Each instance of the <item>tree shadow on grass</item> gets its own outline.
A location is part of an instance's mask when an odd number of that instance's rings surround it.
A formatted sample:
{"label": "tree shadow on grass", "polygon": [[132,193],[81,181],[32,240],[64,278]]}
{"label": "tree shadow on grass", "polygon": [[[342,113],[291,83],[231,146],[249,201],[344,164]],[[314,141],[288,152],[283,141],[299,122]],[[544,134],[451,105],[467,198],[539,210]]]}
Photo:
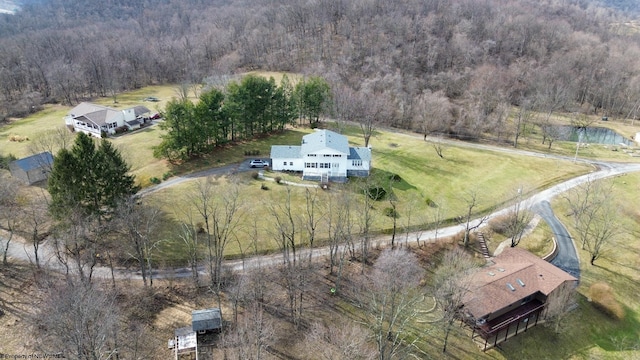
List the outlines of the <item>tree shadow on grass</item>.
{"label": "tree shadow on grass", "polygon": [[396,189],[401,191],[412,190],[418,189],[413,185],[409,183],[403,178],[399,175],[388,171],[379,169],[374,169],[376,170],[372,171],[373,182],[378,184],[386,188],[388,187],[392,188],[390,190]]}

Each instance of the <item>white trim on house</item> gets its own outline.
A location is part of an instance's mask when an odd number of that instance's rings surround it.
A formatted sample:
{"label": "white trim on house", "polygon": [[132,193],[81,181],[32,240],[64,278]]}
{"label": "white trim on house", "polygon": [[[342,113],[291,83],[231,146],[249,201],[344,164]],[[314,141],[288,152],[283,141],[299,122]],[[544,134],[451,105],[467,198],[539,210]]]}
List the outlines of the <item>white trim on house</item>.
{"label": "white trim on house", "polygon": [[128,130],[134,130],[140,128],[141,121],[144,121],[144,116],[151,111],[143,106],[138,106],[122,110],[115,109],[91,103],[83,102],[72,109],[65,118],[65,124],[69,127],[73,128],[74,131],[83,132],[89,135],[97,137],[101,137],[103,132],[112,135],[116,133],[116,129],[125,127]]}
{"label": "white trim on house", "polygon": [[301,146],[287,145],[274,145],[271,149],[271,168],[275,171],[287,171],[302,172],[303,179],[308,180],[332,181],[343,182],[350,176],[364,177],[369,175],[371,164],[371,147],[349,147],[347,137],[329,130],[317,130],[316,132],[303,136]]}

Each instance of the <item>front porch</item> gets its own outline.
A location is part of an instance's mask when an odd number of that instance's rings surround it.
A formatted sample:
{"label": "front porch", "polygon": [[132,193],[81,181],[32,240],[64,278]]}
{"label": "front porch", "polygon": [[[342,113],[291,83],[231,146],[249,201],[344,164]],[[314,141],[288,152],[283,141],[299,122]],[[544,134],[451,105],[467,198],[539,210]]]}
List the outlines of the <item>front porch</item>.
{"label": "front porch", "polygon": [[82,132],[88,135],[100,138],[102,137],[102,131],[107,131],[106,127],[102,128],[90,123],[86,123],[78,121],[75,121],[74,126],[74,131],[77,131]]}
{"label": "front porch", "polygon": [[347,182],[347,176],[346,172],[334,171],[316,171],[305,169],[302,175],[302,180],[319,181],[323,183],[330,182]]}

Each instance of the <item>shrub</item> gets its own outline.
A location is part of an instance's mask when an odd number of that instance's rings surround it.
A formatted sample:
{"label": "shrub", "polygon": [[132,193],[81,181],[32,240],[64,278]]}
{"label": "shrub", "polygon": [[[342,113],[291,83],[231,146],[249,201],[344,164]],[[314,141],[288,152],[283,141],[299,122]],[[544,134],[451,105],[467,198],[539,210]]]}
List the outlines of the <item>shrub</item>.
{"label": "shrub", "polygon": [[589,296],[594,306],[604,313],[613,318],[619,320],[625,317],[625,311],[621,304],[616,300],[613,294],[613,291],[607,283],[603,282],[593,283],[589,289]]}
{"label": "shrub", "polygon": [[377,201],[384,199],[387,193],[387,191],[382,187],[371,187],[365,190],[365,195],[369,196],[372,200]]}
{"label": "shrub", "polygon": [[261,190],[269,190],[269,189],[263,182],[261,185]]}
{"label": "shrub", "polygon": [[9,156],[4,156],[0,155],[0,169],[9,169],[9,163],[18,159],[12,154],[7,155]]}
{"label": "shrub", "polygon": [[173,174],[170,170],[169,172],[165,172],[162,177],[163,182],[165,180],[166,180],[172,176],[173,176]]}
{"label": "shrub", "polygon": [[282,178],[278,176],[277,175],[274,179],[276,183],[281,184],[282,180]]}
{"label": "shrub", "polygon": [[489,226],[493,232],[506,236],[508,236],[509,228],[511,220],[509,216],[505,215],[501,216],[500,216],[493,219],[489,222]]}
{"label": "shrub", "polygon": [[120,126],[122,127],[117,127],[115,128],[115,132],[116,134],[120,134],[128,131],[128,128],[125,126]]}
{"label": "shrub", "polygon": [[12,142],[20,142],[27,141],[30,139],[26,136],[14,135],[10,135],[9,137],[9,141]]}
{"label": "shrub", "polygon": [[254,179],[258,179],[259,175],[260,174],[256,171],[255,171],[251,173],[251,177]]}
{"label": "shrub", "polygon": [[150,180],[151,183],[154,184],[160,184],[161,182],[161,180],[159,178],[155,177],[151,177]]}
{"label": "shrub", "polygon": [[399,214],[395,209],[391,207],[388,207],[383,210],[385,216],[387,216],[393,218],[399,218]]}
{"label": "shrub", "polygon": [[389,180],[396,182],[398,182],[402,181],[402,178],[397,174],[393,174],[389,176]]}
{"label": "shrub", "polygon": [[435,203],[432,199],[427,197],[425,200],[425,202],[428,206],[432,208],[436,208],[438,207],[437,203]]}

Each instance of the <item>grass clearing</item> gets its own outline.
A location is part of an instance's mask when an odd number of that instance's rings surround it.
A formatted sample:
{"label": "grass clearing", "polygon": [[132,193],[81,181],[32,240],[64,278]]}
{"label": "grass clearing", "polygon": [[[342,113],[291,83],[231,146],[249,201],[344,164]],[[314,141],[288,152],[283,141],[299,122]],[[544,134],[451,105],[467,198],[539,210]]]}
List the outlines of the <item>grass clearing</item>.
{"label": "grass clearing", "polygon": [[[64,117],[68,112],[69,108],[61,105],[46,105],[44,110],[31,115],[26,118],[13,120],[7,125],[0,126],[0,154],[4,156],[12,154],[19,158],[31,155],[30,146],[41,136],[48,130],[52,130],[58,127],[64,127]],[[27,137],[29,140],[20,142],[10,141],[11,136]]]}
{"label": "grass clearing", "polygon": [[[640,291],[640,244],[637,240],[640,229],[640,216],[636,205],[640,199],[640,195],[637,190],[640,186],[640,174],[635,173],[624,175],[614,178],[614,198],[620,213],[620,229],[624,230],[622,234],[611,242],[602,258],[598,259],[595,266],[589,264],[589,254],[576,243],[581,262],[581,277],[578,289],[579,295],[578,308],[569,316],[561,334],[556,334],[550,329],[543,327],[537,327],[529,331],[526,336],[521,336],[511,339],[502,345],[502,350],[507,358],[530,359],[546,358],[581,359],[587,358],[610,359],[634,359],[640,357],[640,300],[637,295]],[[588,298],[589,287],[596,282],[606,282],[612,287],[615,298],[624,306],[626,313],[624,319],[616,321],[595,308]],[[554,211],[572,235],[575,234],[572,219],[566,215],[569,213],[566,200],[557,197],[553,202]],[[543,347],[538,344],[550,344]]]}
{"label": "grass clearing", "polygon": [[[379,132],[372,141],[374,169],[369,179],[352,179],[345,185],[333,184],[328,192],[318,190],[322,205],[328,203],[327,196],[343,191],[349,193],[354,200],[353,221],[357,224],[357,213],[364,203],[362,189],[375,184],[391,189],[397,201],[397,237],[402,240],[405,229],[421,228],[432,222],[437,210],[451,223],[455,217],[465,213],[467,189],[477,190],[479,203],[477,212],[487,212],[512,202],[515,188],[523,187],[532,192],[589,171],[590,167],[565,161],[521,156],[452,146],[445,151],[445,159],[439,158],[429,143],[424,142],[421,137],[388,132]],[[242,202],[251,208],[250,217],[246,219],[239,234],[240,242],[228,248],[228,255],[239,256],[241,246],[246,248],[255,225],[258,230],[258,238],[261,251],[269,252],[277,249],[272,232],[274,227],[269,207],[281,203],[286,196],[287,186],[265,181],[268,191],[260,189],[263,181],[251,179],[249,172],[241,176],[242,190]],[[197,161],[201,164],[189,163],[180,166],[178,173],[186,173],[213,164],[223,165],[232,160],[243,159],[245,150],[256,149],[265,154],[272,144],[298,144],[302,136],[310,130],[295,129],[267,138],[254,140],[232,147],[221,149]],[[163,207],[177,222],[187,221],[184,211],[179,212],[175,209],[187,209],[191,205],[187,195],[193,188],[193,183],[185,183],[150,194],[151,199],[162,199]],[[372,202],[374,216],[371,229],[376,233],[390,234],[393,226],[393,219],[384,215],[385,208],[391,207],[389,199]],[[294,214],[304,214],[304,188],[292,186],[291,191]],[[324,223],[320,225],[317,242],[321,243],[327,236]],[[361,144],[361,137],[349,137],[350,142],[357,145]],[[392,175],[401,176],[399,181],[390,181]],[[268,176],[274,177],[282,174],[268,171]],[[292,176],[286,179],[296,180],[290,173],[281,175]],[[430,205],[430,201],[436,203],[439,209]],[[303,234],[299,241],[305,242]],[[326,208],[319,211],[326,213]]]}

